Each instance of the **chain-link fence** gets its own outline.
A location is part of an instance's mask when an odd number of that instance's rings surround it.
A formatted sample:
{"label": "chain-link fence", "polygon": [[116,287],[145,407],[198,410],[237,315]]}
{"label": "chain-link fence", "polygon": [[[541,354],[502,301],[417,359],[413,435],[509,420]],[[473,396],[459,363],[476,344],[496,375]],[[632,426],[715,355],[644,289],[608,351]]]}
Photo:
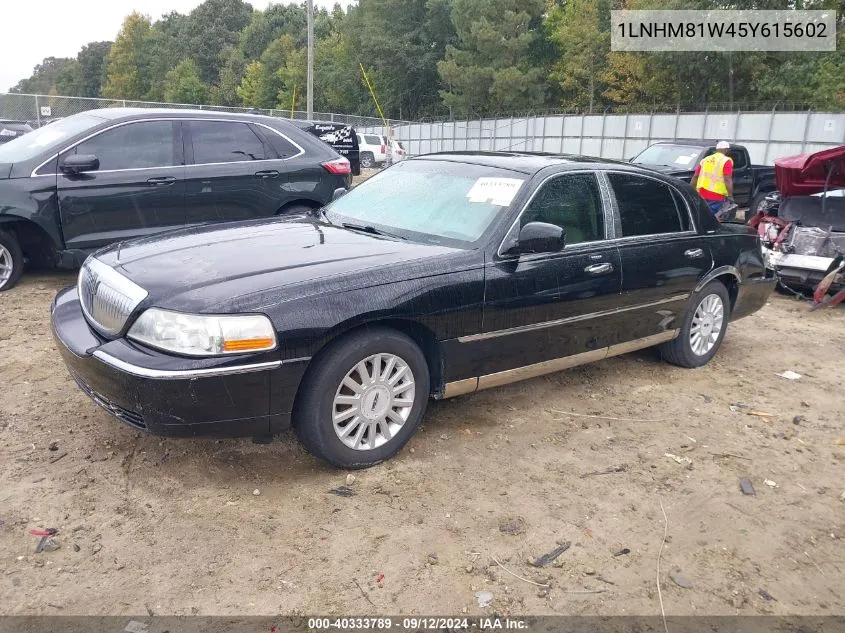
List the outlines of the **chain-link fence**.
{"label": "chain-link fence", "polygon": [[[306,112],[277,109],[263,109],[193,104],[175,104],[171,103],[45,95],[0,93],[0,119],[26,121],[33,127],[39,127],[56,119],[94,109],[120,107],[135,108],[176,108],[226,112],[244,112],[268,115],[283,118],[306,119]],[[382,119],[375,117],[332,113],[314,112],[312,119],[319,121],[328,121],[352,125],[356,127],[383,128]],[[388,125],[399,125],[407,121],[389,120]]]}

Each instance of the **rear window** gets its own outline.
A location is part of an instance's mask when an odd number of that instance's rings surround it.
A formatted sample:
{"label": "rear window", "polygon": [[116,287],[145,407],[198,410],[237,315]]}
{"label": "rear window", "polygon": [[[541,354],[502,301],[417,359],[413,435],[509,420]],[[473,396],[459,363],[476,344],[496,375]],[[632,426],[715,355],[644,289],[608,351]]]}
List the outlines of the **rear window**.
{"label": "rear window", "polygon": [[615,195],[621,221],[623,237],[651,235],[680,232],[685,229],[675,199],[669,186],[653,179],[631,174],[609,173],[608,177]]}
{"label": "rear window", "polygon": [[17,163],[29,160],[47,151],[53,150],[58,151],[68,139],[95,127],[104,122],[104,119],[88,114],[78,114],[61,120],[28,133],[4,144],[0,145],[0,163]]}
{"label": "rear window", "polygon": [[373,145],[381,145],[382,142],[379,136],[373,135],[365,135],[364,138],[366,144]]}

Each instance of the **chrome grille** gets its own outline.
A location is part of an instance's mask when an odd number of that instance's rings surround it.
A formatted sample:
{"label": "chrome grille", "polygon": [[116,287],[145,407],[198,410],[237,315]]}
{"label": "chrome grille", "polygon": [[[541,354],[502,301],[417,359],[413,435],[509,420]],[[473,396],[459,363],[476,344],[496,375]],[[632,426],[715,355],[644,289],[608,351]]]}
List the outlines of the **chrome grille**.
{"label": "chrome grille", "polygon": [[122,330],[128,318],[146,296],[147,292],[113,269],[113,268],[92,257],[85,262],[80,272],[78,286],[80,301],[87,320],[98,332],[109,337],[117,336]]}

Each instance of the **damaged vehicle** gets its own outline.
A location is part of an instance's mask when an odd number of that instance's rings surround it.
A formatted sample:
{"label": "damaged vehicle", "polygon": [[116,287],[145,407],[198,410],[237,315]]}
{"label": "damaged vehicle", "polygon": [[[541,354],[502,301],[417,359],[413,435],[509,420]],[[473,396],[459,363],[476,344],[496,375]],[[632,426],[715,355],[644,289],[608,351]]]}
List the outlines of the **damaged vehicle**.
{"label": "damaged vehicle", "polygon": [[429,398],[451,398],[653,346],[671,363],[688,368],[704,366],[717,353],[730,323],[763,307],[775,283],[766,273],[757,236],[745,225],[719,225],[689,185],[645,169],[588,158],[509,153],[449,153],[406,159],[354,188],[311,218],[276,218],[191,228],[103,248],[85,261],[77,285],[59,292],[52,307],[52,325],[59,352],[81,389],[106,410],[133,428],[164,435],[272,435],[291,425],[310,452],[339,467],[360,468],[380,462],[399,451],[422,421]]}
{"label": "damaged vehicle", "polygon": [[820,303],[829,289],[836,293],[845,287],[843,256],[845,244],[845,145],[812,154],[782,158],[775,161],[777,192],[768,196],[748,224],[758,230],[767,267],[774,271],[782,284],[787,288],[805,290],[814,288],[820,291],[815,293],[816,302]]}

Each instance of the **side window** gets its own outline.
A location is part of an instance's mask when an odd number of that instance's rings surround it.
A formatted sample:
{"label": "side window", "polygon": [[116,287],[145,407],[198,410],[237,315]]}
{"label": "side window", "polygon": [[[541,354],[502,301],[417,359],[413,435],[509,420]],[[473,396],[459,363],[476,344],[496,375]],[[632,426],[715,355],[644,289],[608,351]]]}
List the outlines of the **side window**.
{"label": "side window", "polygon": [[747,167],[746,155],[744,151],[738,150],[731,150],[728,152],[728,156],[733,159],[733,165],[734,169],[743,169]]}
{"label": "side window", "polygon": [[257,160],[262,160],[266,158],[264,146],[261,140],[246,123],[222,121],[190,121],[195,164],[222,163]]}
{"label": "side window", "polygon": [[623,237],[680,232],[684,229],[675,199],[669,186],[658,181],[631,174],[609,173],[608,178],[613,189],[619,211]]}
{"label": "side window", "polygon": [[77,154],[93,154],[100,160],[100,170],[116,170],[175,166],[174,137],[172,121],[146,121],[123,125],[106,131],[79,144],[70,152]]}
{"label": "side window", "polygon": [[381,143],[379,137],[374,135],[365,135],[364,139],[365,137],[366,144],[373,145],[380,145]]}
{"label": "side window", "polygon": [[535,196],[521,218],[520,222],[522,227],[529,222],[543,222],[559,226],[565,230],[566,245],[602,240],[605,238],[604,218],[600,192],[595,174],[571,174],[558,176],[544,184]]}
{"label": "side window", "polygon": [[266,129],[261,132],[269,143],[274,154],[271,158],[278,158],[283,159],[292,157],[301,153],[300,148],[295,145],[284,137],[272,131]]}

